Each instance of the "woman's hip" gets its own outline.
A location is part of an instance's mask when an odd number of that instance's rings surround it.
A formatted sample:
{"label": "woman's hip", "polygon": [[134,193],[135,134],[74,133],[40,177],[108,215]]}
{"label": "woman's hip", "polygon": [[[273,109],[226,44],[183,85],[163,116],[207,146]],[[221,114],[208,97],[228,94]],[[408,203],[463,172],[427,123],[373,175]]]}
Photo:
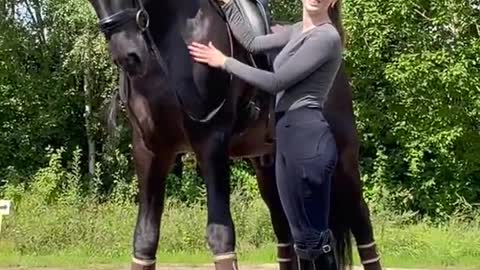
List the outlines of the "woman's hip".
{"label": "woman's hip", "polygon": [[288,111],[278,120],[276,126],[277,148],[288,160],[297,161],[307,160],[321,156],[327,159],[336,158],[336,143],[332,132],[320,109],[300,108],[299,109]]}

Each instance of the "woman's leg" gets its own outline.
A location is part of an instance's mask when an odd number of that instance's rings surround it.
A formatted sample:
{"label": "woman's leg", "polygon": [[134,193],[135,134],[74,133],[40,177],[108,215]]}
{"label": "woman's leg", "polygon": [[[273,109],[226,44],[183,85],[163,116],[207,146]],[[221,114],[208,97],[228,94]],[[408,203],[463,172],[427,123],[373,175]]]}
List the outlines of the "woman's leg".
{"label": "woman's leg", "polygon": [[316,269],[321,268],[327,270],[336,270],[335,257],[333,251],[333,237],[329,229],[330,191],[331,179],[337,160],[337,151],[334,138],[327,123],[319,110],[302,108],[287,112],[277,127],[278,151],[282,154],[284,161],[282,176],[277,178],[277,183],[282,203],[290,225],[297,255],[300,259],[299,265],[302,269]]}

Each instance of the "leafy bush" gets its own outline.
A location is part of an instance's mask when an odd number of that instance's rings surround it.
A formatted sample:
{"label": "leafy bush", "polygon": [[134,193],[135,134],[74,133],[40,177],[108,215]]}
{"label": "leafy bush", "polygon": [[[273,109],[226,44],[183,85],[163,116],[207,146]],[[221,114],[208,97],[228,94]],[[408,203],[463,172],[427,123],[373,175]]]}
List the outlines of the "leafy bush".
{"label": "leafy bush", "polygon": [[[18,265],[18,259],[28,256],[55,256],[55,264],[60,257],[95,258],[103,263],[115,261],[122,257],[127,263],[132,253],[132,236],[136,218],[137,207],[134,201],[135,181],[118,180],[110,196],[100,199],[93,193],[94,187],[79,185],[81,176],[76,172],[81,165],[78,149],[71,160],[65,159],[64,148],[54,151],[50,150],[48,166],[40,169],[27,183],[15,184],[9,183],[2,190],[3,197],[14,200],[14,211],[5,220],[0,242],[0,264],[4,265],[3,256],[10,254],[17,258],[11,262]],[[376,237],[385,264],[389,266],[415,266],[478,265],[480,238],[480,216],[476,213],[459,214],[448,222],[438,223],[428,219],[420,219],[413,213],[394,213],[389,211],[375,213],[373,220]],[[210,254],[205,241],[205,231],[207,212],[205,204],[201,201],[182,201],[173,195],[166,200],[161,229],[159,254]],[[266,249],[258,262],[274,262],[276,258],[274,244],[275,240],[267,208],[258,196],[250,196],[243,190],[234,189],[231,202],[231,207],[236,229],[238,251],[242,254]],[[246,165],[241,163],[238,167]]]}
{"label": "leafy bush", "polygon": [[[475,1],[419,0],[343,0],[343,16],[347,39],[345,58],[352,81],[355,113],[361,138],[361,168],[366,198],[375,210],[411,210],[424,216],[446,219],[457,212],[478,208],[480,193],[480,136],[478,123],[480,100],[480,70],[479,7]],[[96,27],[96,18],[88,3],[71,0],[46,1],[44,5],[32,5],[35,14],[42,14],[42,21],[31,18],[19,18],[11,8],[32,3],[28,1],[10,0],[8,5],[0,5],[0,111],[0,187],[12,190],[12,185],[21,190],[29,188],[33,179],[44,178],[45,200],[54,200],[59,189],[71,177],[72,198],[82,200],[85,194],[105,202],[112,196],[121,201],[134,198],[136,181],[130,154],[130,132],[123,113],[120,119],[117,138],[108,137],[105,120],[108,102],[117,81],[104,38]],[[193,203],[205,200],[205,188],[192,155],[185,155],[182,175],[170,175],[167,182],[167,195],[183,202]],[[60,171],[40,171],[51,161],[52,149],[61,149],[65,158],[87,164],[89,144],[95,147],[92,157],[96,159],[95,174],[88,176],[88,166],[79,166],[68,175]],[[252,168],[246,161],[233,161],[232,186],[249,199],[258,195]],[[272,12],[275,19],[291,21],[301,20],[300,1],[271,0]],[[92,111],[85,109],[88,104]]]}
{"label": "leafy bush", "polygon": [[[480,196],[480,136],[478,123],[480,103],[480,63],[478,57],[480,53],[480,8],[477,1],[413,0],[344,0],[343,5],[343,20],[347,38],[345,59],[352,81],[356,119],[361,138],[361,166],[366,196],[370,203],[381,208],[413,210],[423,215],[445,218],[459,209],[478,205]],[[271,0],[274,17],[282,20],[297,21],[301,19],[300,2]]]}
{"label": "leafy bush", "polygon": [[[136,180],[127,181],[120,172],[115,178],[113,189],[108,197],[101,198],[95,193],[97,183],[93,180],[90,185],[82,186],[81,175],[79,171],[81,166],[81,150],[76,150],[70,162],[65,157],[64,148],[55,151],[50,150],[48,166],[40,169],[26,184],[7,183],[2,190],[2,196],[13,201],[14,208],[13,219],[7,221],[2,237],[12,243],[16,253],[43,255],[59,252],[78,252],[89,255],[104,256],[124,256],[129,254],[137,207],[134,202],[137,194]],[[166,202],[162,225],[162,240],[161,250],[171,252],[205,250],[206,206],[204,202],[205,195],[192,191],[195,184],[191,182],[196,177],[186,161],[185,178],[173,183],[178,185],[176,192],[170,195]],[[262,201],[254,200],[243,190],[235,190],[232,199],[232,209],[237,226],[237,233],[243,236],[244,249],[251,249],[265,243],[273,241],[269,216],[266,208]],[[246,179],[252,179],[251,175],[236,169],[237,174],[242,176]],[[182,200],[195,198],[199,201]]]}

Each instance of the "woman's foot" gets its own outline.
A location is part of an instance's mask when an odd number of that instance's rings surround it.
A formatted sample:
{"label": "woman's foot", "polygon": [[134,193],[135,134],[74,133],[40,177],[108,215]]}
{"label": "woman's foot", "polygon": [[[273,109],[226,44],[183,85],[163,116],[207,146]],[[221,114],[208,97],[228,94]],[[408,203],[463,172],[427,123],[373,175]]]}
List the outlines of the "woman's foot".
{"label": "woman's foot", "polygon": [[322,254],[315,259],[314,260],[310,260],[302,259],[298,258],[298,270],[338,270],[338,266],[336,262],[336,259],[333,251],[328,253]]}

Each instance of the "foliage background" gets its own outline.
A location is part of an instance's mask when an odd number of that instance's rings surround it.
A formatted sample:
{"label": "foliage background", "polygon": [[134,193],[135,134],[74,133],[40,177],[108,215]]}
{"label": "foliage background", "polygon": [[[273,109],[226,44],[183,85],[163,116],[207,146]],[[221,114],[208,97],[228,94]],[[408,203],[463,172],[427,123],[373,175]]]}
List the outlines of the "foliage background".
{"label": "foliage background", "polygon": [[[456,213],[471,213],[477,210],[480,200],[480,126],[478,121],[480,105],[480,51],[479,2],[471,0],[452,1],[448,0],[344,0],[343,5],[344,24],[347,37],[345,57],[354,92],[354,107],[361,139],[361,167],[366,196],[372,210],[412,211],[419,216],[442,220]],[[121,135],[113,141],[106,135],[106,109],[117,79],[103,37],[96,28],[96,18],[87,1],[63,0],[1,0],[0,5],[0,141],[0,190],[2,197],[20,198],[28,190],[35,189],[37,179],[47,177],[50,170],[75,170],[77,190],[73,198],[95,197],[99,201],[111,200],[120,194],[133,202],[136,192],[130,153],[128,126],[124,118],[120,129]],[[194,157],[188,155],[183,157],[183,170],[169,176],[167,196],[185,202],[197,202],[205,199],[203,184],[197,173]],[[250,165],[244,161],[235,161],[232,185],[250,197],[258,196]],[[272,12],[276,19],[293,21],[301,19],[300,1],[271,0]],[[67,186],[68,174],[62,173],[45,186],[51,192],[50,201]],[[56,154],[57,159],[53,165],[51,160]]]}

